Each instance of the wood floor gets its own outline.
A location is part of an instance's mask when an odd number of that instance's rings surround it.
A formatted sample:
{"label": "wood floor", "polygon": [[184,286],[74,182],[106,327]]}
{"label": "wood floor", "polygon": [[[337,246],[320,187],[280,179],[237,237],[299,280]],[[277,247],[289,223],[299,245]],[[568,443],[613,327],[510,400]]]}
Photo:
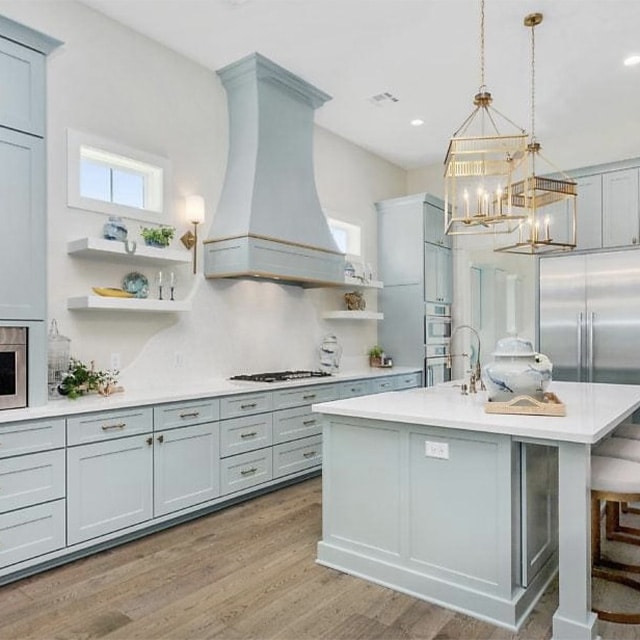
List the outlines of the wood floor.
{"label": "wood floor", "polygon": [[[315,564],[315,546],[321,535],[321,480],[313,479],[206,517],[0,588],[0,640],[35,638],[84,640],[93,638],[154,640],[163,638],[181,640],[216,638],[227,640],[381,639],[468,640],[543,640],[551,637],[551,616],[557,605],[556,587],[551,585],[519,635]],[[600,632],[605,639],[640,640],[640,628],[601,623]]]}

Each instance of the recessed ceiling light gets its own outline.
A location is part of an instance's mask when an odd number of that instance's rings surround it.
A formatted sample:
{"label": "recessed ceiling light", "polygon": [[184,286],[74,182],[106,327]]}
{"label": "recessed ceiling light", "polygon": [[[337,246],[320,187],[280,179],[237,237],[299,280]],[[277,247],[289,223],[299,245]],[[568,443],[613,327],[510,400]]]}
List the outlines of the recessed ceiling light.
{"label": "recessed ceiling light", "polygon": [[416,127],[421,126],[425,123],[424,122],[422,119],[412,119],[410,123],[411,125]]}
{"label": "recessed ceiling light", "polygon": [[627,57],[624,61],[624,65],[627,66],[634,66],[640,64],[640,55],[634,55]]}

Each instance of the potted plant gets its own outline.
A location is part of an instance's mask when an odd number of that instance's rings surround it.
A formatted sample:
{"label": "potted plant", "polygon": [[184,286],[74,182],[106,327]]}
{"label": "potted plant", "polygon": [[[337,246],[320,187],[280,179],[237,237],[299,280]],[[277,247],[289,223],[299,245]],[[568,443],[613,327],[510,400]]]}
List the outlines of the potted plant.
{"label": "potted plant", "polygon": [[146,245],[155,247],[164,248],[169,245],[174,236],[175,228],[171,226],[162,226],[158,227],[141,227],[141,234]]}
{"label": "potted plant", "polygon": [[369,363],[371,367],[381,367],[384,354],[384,350],[380,345],[375,345],[369,349],[368,353],[369,357]]}
{"label": "potted plant", "polygon": [[97,392],[103,395],[108,395],[116,390],[115,385],[117,382],[118,371],[105,371],[95,370],[93,360],[89,366],[78,360],[72,357],[70,360],[68,371],[58,387],[58,392],[62,395],[66,396],[70,399],[75,399],[87,393],[93,392]]}

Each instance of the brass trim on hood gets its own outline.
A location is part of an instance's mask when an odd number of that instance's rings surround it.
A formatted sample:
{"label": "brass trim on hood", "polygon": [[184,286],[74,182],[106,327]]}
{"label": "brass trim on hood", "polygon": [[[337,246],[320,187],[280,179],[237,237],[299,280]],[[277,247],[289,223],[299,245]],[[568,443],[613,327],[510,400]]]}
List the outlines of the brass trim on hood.
{"label": "brass trim on hood", "polygon": [[249,234],[241,234],[233,236],[229,236],[209,239],[203,241],[203,244],[207,244],[212,243],[242,238],[247,238],[247,237],[275,242],[286,245],[299,247],[336,255],[344,256],[345,254],[339,251],[333,251],[325,248],[317,247],[312,245],[294,242],[264,235],[248,233]]}

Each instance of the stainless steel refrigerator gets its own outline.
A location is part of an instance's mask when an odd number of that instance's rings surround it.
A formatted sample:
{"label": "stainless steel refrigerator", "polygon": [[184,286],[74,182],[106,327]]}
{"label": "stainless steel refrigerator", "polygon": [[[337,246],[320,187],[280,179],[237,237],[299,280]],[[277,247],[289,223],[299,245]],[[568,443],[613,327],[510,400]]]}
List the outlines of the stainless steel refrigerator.
{"label": "stainless steel refrigerator", "polygon": [[571,255],[542,257],[539,262],[539,350],[550,358],[553,364],[553,380],[640,384],[640,248],[623,250]]}

